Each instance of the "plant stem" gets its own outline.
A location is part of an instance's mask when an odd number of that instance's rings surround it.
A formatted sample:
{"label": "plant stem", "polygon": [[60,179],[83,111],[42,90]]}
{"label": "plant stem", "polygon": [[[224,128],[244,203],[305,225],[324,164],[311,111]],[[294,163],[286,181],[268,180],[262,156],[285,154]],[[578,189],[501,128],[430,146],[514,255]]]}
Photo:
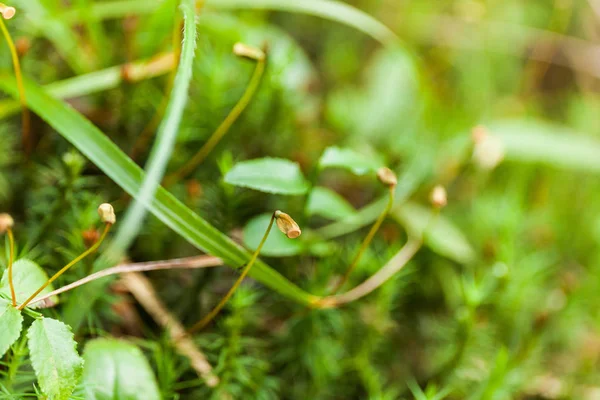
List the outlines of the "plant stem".
{"label": "plant stem", "polygon": [[31,150],[30,129],[30,117],[26,99],[19,59],[13,40],[4,22],[3,18],[0,18],[0,28],[7,42],[10,51],[16,77],[19,94],[19,98],[22,110],[22,141],[26,154],[29,154]]}
{"label": "plant stem", "polygon": [[440,209],[436,208],[425,228],[419,235],[413,235],[409,234],[409,238],[407,242],[393,258],[383,267],[368,279],[359,285],[347,292],[342,294],[329,296],[317,299],[312,304],[318,308],[330,308],[355,301],[369,294],[381,286],[397,273],[411,260],[421,247],[428,234],[437,221],[440,213]]}
{"label": "plant stem", "polygon": [[389,186],[389,199],[387,205],[371,228],[361,245],[350,266],[344,275],[336,285],[333,290],[334,294],[345,284],[356,267],[362,256],[374,237],[374,236],[378,230],[388,214],[391,210],[394,204],[394,200],[395,186]]}
{"label": "plant stem", "polygon": [[8,278],[11,295],[11,298],[13,307],[17,307],[16,297],[13,280],[13,273],[14,251],[14,239],[13,234],[11,228],[7,229],[7,234],[9,241],[9,250],[8,273]]}
{"label": "plant stem", "polygon": [[338,295],[329,296],[319,299],[314,303],[320,308],[329,308],[348,303],[359,299],[374,291],[386,282],[408,263],[420,248],[423,240],[411,238],[405,245],[387,264],[368,279],[348,292]]}
{"label": "plant stem", "polygon": [[209,139],[191,159],[179,169],[165,178],[163,186],[167,187],[179,180],[184,178],[203,162],[210,153],[226,134],[250,103],[260,85],[265,70],[266,62],[266,56],[265,58],[257,60],[254,72],[245,91],[240,99],[227,116],[214,132]]}
{"label": "plant stem", "polygon": [[79,256],[69,263],[48,280],[26,300],[18,307],[18,310],[22,310],[24,308],[41,292],[49,285],[53,282],[65,272],[74,265],[83,259],[97,250],[103,241],[106,237],[112,225],[113,224],[107,223],[103,232],[99,240],[87,250]]}
{"label": "plant stem", "polygon": [[276,217],[274,212],[265,233],[260,243],[249,261],[246,265],[241,274],[229,291],[212,311],[186,331],[190,334],[201,330],[211,322],[213,318],[217,315],[231,297],[235,291],[239,286],[255,262],[262,248],[268,237]]}
{"label": "plant stem", "polygon": [[29,304],[33,304],[44,301],[57,295],[61,294],[98,279],[117,274],[137,272],[142,272],[159,270],[180,269],[190,269],[214,267],[222,265],[223,261],[219,258],[210,256],[200,256],[178,259],[160,261],[120,265],[97,272],[79,280],[55,290],[52,292],[31,301]]}

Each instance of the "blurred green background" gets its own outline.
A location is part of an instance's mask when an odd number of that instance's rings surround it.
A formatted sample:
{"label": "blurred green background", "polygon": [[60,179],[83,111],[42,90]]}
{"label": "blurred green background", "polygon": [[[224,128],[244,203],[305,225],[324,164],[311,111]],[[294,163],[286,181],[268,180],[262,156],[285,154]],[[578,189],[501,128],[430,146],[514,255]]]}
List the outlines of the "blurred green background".
{"label": "blurred green background", "polygon": [[[197,151],[241,97],[254,68],[252,62],[235,57],[230,50],[237,41],[268,48],[267,71],[251,104],[203,165],[169,189],[189,207],[222,231],[252,248],[263,233],[264,214],[279,208],[294,216],[304,230],[305,241],[273,243],[262,253],[271,266],[306,291],[321,296],[347,268],[369,227],[373,215],[386,192],[371,175],[356,176],[347,168],[324,168],[319,161],[327,147],[351,149],[365,159],[391,167],[399,176],[398,202],[350,279],[353,287],[383,266],[402,246],[410,232],[422,229],[429,217],[429,193],[437,183],[446,186],[449,202],[422,249],[400,273],[372,295],[337,310],[310,310],[249,279],[210,328],[194,337],[222,381],[216,388],[208,388],[170,345],[165,333],[128,295],[112,287],[100,292],[77,335],[79,345],[96,336],[126,337],[141,346],[153,369],[164,399],[600,399],[600,256],[600,91],[600,3],[596,0],[517,1],[368,0],[347,2],[382,22],[399,36],[399,43],[384,46],[357,29],[313,16],[265,10],[228,10],[209,4],[199,13],[197,48],[188,103],[168,171],[174,171]],[[83,74],[86,79],[68,82],[68,102],[97,126],[126,153],[130,153],[147,124],[160,109],[170,82],[167,74],[137,82],[119,82],[91,90],[89,85],[103,83],[85,74],[173,50],[173,26],[179,19],[176,1],[15,0],[18,15],[7,24],[18,45],[25,76],[44,86]],[[34,149],[30,158],[21,150],[19,108],[7,98],[0,102],[0,205],[19,221],[16,231],[20,256],[37,260],[50,274],[85,249],[83,233],[95,224],[97,204],[110,200],[121,214],[129,203],[120,188],[39,118],[33,117]],[[190,325],[217,303],[238,275],[230,268],[148,274],[162,300],[184,324]],[[330,189],[323,199],[262,193],[226,184],[222,178],[238,162],[261,157],[282,157],[298,163],[310,186]],[[197,254],[197,250],[150,216],[127,257],[135,261],[160,260]],[[14,393],[33,393],[31,366],[23,359],[15,371],[0,370],[1,398],[15,398]],[[87,260],[60,279],[64,285],[86,275],[94,262]],[[13,71],[8,48],[0,46],[1,70]],[[367,223],[346,230],[341,222],[359,214]],[[134,159],[143,166],[150,150],[147,144]],[[49,314],[62,319],[65,308],[61,305]]]}

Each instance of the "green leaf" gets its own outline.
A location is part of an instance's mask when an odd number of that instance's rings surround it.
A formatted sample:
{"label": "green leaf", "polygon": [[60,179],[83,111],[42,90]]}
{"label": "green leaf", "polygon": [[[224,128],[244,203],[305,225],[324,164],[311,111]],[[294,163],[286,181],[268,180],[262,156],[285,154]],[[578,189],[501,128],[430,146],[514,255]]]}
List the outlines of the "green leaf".
{"label": "green leaf", "polygon": [[346,201],[343,197],[330,189],[323,187],[314,187],[310,194],[307,202],[306,211],[307,215],[311,216],[316,215],[335,220],[346,218],[356,214],[356,211],[351,204]]}
{"label": "green leaf", "polygon": [[419,144],[418,140],[423,139],[419,134],[420,112],[423,105],[420,95],[418,71],[411,55],[404,49],[397,47],[389,47],[376,52],[366,71],[364,87],[344,87],[332,94],[327,100],[326,115],[329,122],[339,131],[349,132],[360,140],[376,143],[379,148],[385,148],[387,153],[408,155],[412,155]]}
{"label": "green leaf", "polygon": [[16,308],[9,304],[0,303],[2,308],[0,308],[0,357],[1,359],[13,343],[19,338],[22,327],[23,318],[20,312]]}
{"label": "green leaf", "polygon": [[[273,227],[261,251],[261,255],[276,257],[292,256],[302,253],[304,246],[301,238],[293,239],[289,239],[275,227]],[[271,218],[271,214],[262,214],[250,220],[243,230],[243,240],[245,245],[250,249],[255,250],[258,246],[266,230]]]}
{"label": "green leaf", "polygon": [[600,141],[574,132],[567,128],[536,120],[506,120],[493,122],[487,126],[491,134],[499,138],[504,146],[505,159],[519,162],[540,163],[556,167],[596,173],[600,173]]}
{"label": "green leaf", "polygon": [[301,195],[306,193],[309,188],[309,184],[305,179],[298,164],[285,159],[273,158],[261,158],[237,163],[225,176],[225,182],[232,185],[249,188],[263,192],[288,195]]}
{"label": "green leaf", "polygon": [[139,348],[132,344],[124,341],[112,339],[96,339],[88,342],[85,348],[83,356],[85,363],[82,382],[82,386],[85,393],[85,399],[92,400],[117,400],[121,399],[134,400],[160,400],[160,392],[153,372],[148,362]]}
{"label": "green leaf", "polygon": [[80,379],[83,369],[83,360],[76,351],[76,343],[73,338],[73,334],[68,326],[61,322],[50,318],[44,318],[35,320],[28,332],[28,342],[31,361],[41,389],[52,400],[66,400],[70,398]]}
{"label": "green leaf", "polygon": [[416,236],[421,236],[426,229],[428,229],[425,235],[424,240],[425,244],[437,253],[460,263],[469,263],[474,259],[475,254],[470,244],[460,230],[447,219],[439,214],[431,225],[430,224],[434,217],[431,210],[420,205],[408,202],[395,208],[392,212],[392,216],[409,231]]}
{"label": "green leaf", "polygon": [[372,157],[362,154],[350,149],[335,147],[329,147],[324,152],[319,161],[319,166],[321,169],[330,168],[341,168],[346,169],[357,175],[363,175],[371,173],[375,174],[378,169],[385,165],[382,161]]}
{"label": "green leaf", "polygon": [[[29,108],[42,118],[118,185],[131,195],[138,194],[144,174],[142,170],[96,127],[75,110],[61,101],[53,98],[32,82],[25,80],[25,86]],[[157,191],[150,205],[150,210],[156,217],[199,249],[223,259],[226,264],[237,267],[248,261],[251,254],[215,228],[161,187]],[[307,293],[259,260],[250,272],[251,276],[279,293],[303,304],[309,304],[315,297]],[[73,305],[65,315],[71,326],[78,327],[85,317],[88,309],[85,305],[91,303],[90,293],[87,289],[79,298],[74,297]],[[14,97],[19,97],[15,80],[11,75],[0,74],[0,88]]]}
{"label": "green leaf", "polygon": [[372,17],[357,9],[341,2],[329,0],[305,0],[301,1],[293,0],[207,0],[204,4],[208,7],[213,7],[219,9],[238,9],[242,8],[253,9],[266,9],[307,14],[339,22],[352,27],[369,35],[383,44],[391,44],[399,42],[397,36],[387,27]]}
{"label": "green leaf", "polygon": [[[44,270],[36,263],[27,259],[19,259],[13,265],[13,280],[17,301],[19,304],[23,302],[48,280],[48,276]],[[8,279],[8,271],[6,269],[0,282],[0,293],[10,296],[10,289]],[[37,296],[41,296],[51,292],[55,289],[51,283]],[[48,300],[54,304],[58,303],[58,297],[54,296]],[[31,304],[31,308],[39,308],[43,303]]]}

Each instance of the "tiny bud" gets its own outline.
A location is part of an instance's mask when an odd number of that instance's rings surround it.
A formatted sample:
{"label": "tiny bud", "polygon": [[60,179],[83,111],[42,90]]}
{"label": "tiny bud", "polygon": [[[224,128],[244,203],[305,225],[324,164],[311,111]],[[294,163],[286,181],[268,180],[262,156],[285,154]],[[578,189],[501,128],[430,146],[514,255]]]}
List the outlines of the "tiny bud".
{"label": "tiny bud", "polygon": [[14,222],[13,218],[8,214],[7,213],[4,213],[0,214],[0,234],[4,234],[7,230],[12,229]]}
{"label": "tiny bud", "polygon": [[299,237],[301,234],[301,230],[299,226],[292,218],[292,217],[287,214],[280,211],[276,211],[274,215],[276,219],[276,223],[281,232],[285,234],[288,238],[293,239]]}
{"label": "tiny bud", "polygon": [[99,239],[100,237],[100,233],[94,228],[89,228],[91,229],[82,232],[82,236],[84,241],[84,243],[88,248],[95,244]]}
{"label": "tiny bud", "polygon": [[29,38],[25,37],[20,37],[16,39],[15,44],[16,49],[19,56],[24,56],[29,50],[31,46],[31,42]]}
{"label": "tiny bud", "polygon": [[440,185],[436,185],[438,186],[435,186],[431,193],[430,198],[431,204],[436,208],[442,208],[447,205],[447,195],[446,191],[444,187]]}
{"label": "tiny bud", "polygon": [[8,6],[2,3],[0,3],[0,13],[2,14],[3,18],[7,20],[13,18],[16,12],[16,10],[14,7]]}
{"label": "tiny bud", "polygon": [[395,187],[397,184],[397,178],[393,171],[386,167],[381,167],[377,172],[377,176],[380,181],[381,182],[385,185],[391,187]]}
{"label": "tiny bud", "polygon": [[260,61],[265,59],[265,53],[261,50],[257,48],[249,46],[243,43],[239,42],[234,45],[233,49],[233,53],[238,56]]}
{"label": "tiny bud", "polygon": [[101,221],[111,225],[116,223],[116,218],[113,207],[110,204],[106,203],[102,203],[98,208],[98,214],[100,215]]}
{"label": "tiny bud", "polygon": [[496,167],[504,158],[504,147],[500,139],[492,134],[483,126],[476,126],[472,132],[472,137],[475,145],[473,154],[473,158],[476,164],[482,168],[490,170]]}

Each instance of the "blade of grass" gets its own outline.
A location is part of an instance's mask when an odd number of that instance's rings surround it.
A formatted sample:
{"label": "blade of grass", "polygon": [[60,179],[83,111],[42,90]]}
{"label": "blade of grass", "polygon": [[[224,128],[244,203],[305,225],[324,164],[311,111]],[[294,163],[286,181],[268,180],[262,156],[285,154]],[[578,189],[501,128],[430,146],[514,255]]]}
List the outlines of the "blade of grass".
{"label": "blade of grass", "polygon": [[[92,123],[71,107],[49,95],[35,83],[25,79],[25,85],[28,95],[27,100],[31,110],[35,112],[109,177],[129,194],[135,196],[139,191],[144,175],[142,170],[96,127]],[[235,267],[241,266],[250,259],[250,253],[234,242],[184,205],[166,190],[160,187],[149,205],[150,212],[181,236],[200,250],[223,259],[226,264]],[[289,281],[262,261],[258,260],[249,275],[281,294],[301,304],[311,304],[315,297],[307,293]],[[0,74],[0,89],[15,97],[19,95],[14,77],[6,74]],[[85,316],[85,310],[81,310],[76,316],[69,317],[67,321],[76,331]],[[93,287],[85,292],[94,293]]]}
{"label": "blade of grass", "polygon": [[[48,84],[44,88],[48,93],[57,98],[72,98],[96,93],[118,87],[123,81],[123,70],[127,70],[128,82],[134,82],[159,76],[170,72],[175,66],[175,57],[173,52],[168,52],[159,54],[149,60],[138,61],[121,65],[111,67]],[[4,118],[19,112],[20,108],[19,102],[9,99],[0,101],[0,119]]]}
{"label": "blade of grass", "polygon": [[139,190],[123,221],[119,225],[119,229],[108,253],[120,254],[128,248],[138,234],[147,210],[162,179],[168,162],[172,154],[181,121],[188,98],[188,92],[192,74],[196,42],[196,32],[195,9],[193,0],[182,0],[180,6],[184,20],[182,47],[180,55],[180,60],[165,115],[158,129],[156,140],[147,163],[146,174]]}
{"label": "blade of grass", "polygon": [[[398,43],[399,39],[391,30],[371,16],[349,5],[339,1],[327,0],[305,0],[301,1],[293,0],[204,0],[205,7],[218,10],[253,9],[262,9],[306,14],[338,22],[356,29],[370,36],[385,45]],[[120,18],[130,15],[137,15],[154,12],[160,4],[159,2],[149,2],[145,0],[119,0],[115,1],[99,2],[92,5],[91,14],[97,19],[105,19]],[[80,22],[82,16],[79,10],[70,10],[62,13],[62,20],[72,24]]]}
{"label": "blade of grass", "polygon": [[338,22],[352,27],[365,33],[385,45],[397,44],[400,40],[392,31],[380,22],[363,12],[342,2],[330,0],[305,0],[301,1],[295,0],[205,0],[205,6],[217,9],[264,9],[306,14],[323,18]]}

